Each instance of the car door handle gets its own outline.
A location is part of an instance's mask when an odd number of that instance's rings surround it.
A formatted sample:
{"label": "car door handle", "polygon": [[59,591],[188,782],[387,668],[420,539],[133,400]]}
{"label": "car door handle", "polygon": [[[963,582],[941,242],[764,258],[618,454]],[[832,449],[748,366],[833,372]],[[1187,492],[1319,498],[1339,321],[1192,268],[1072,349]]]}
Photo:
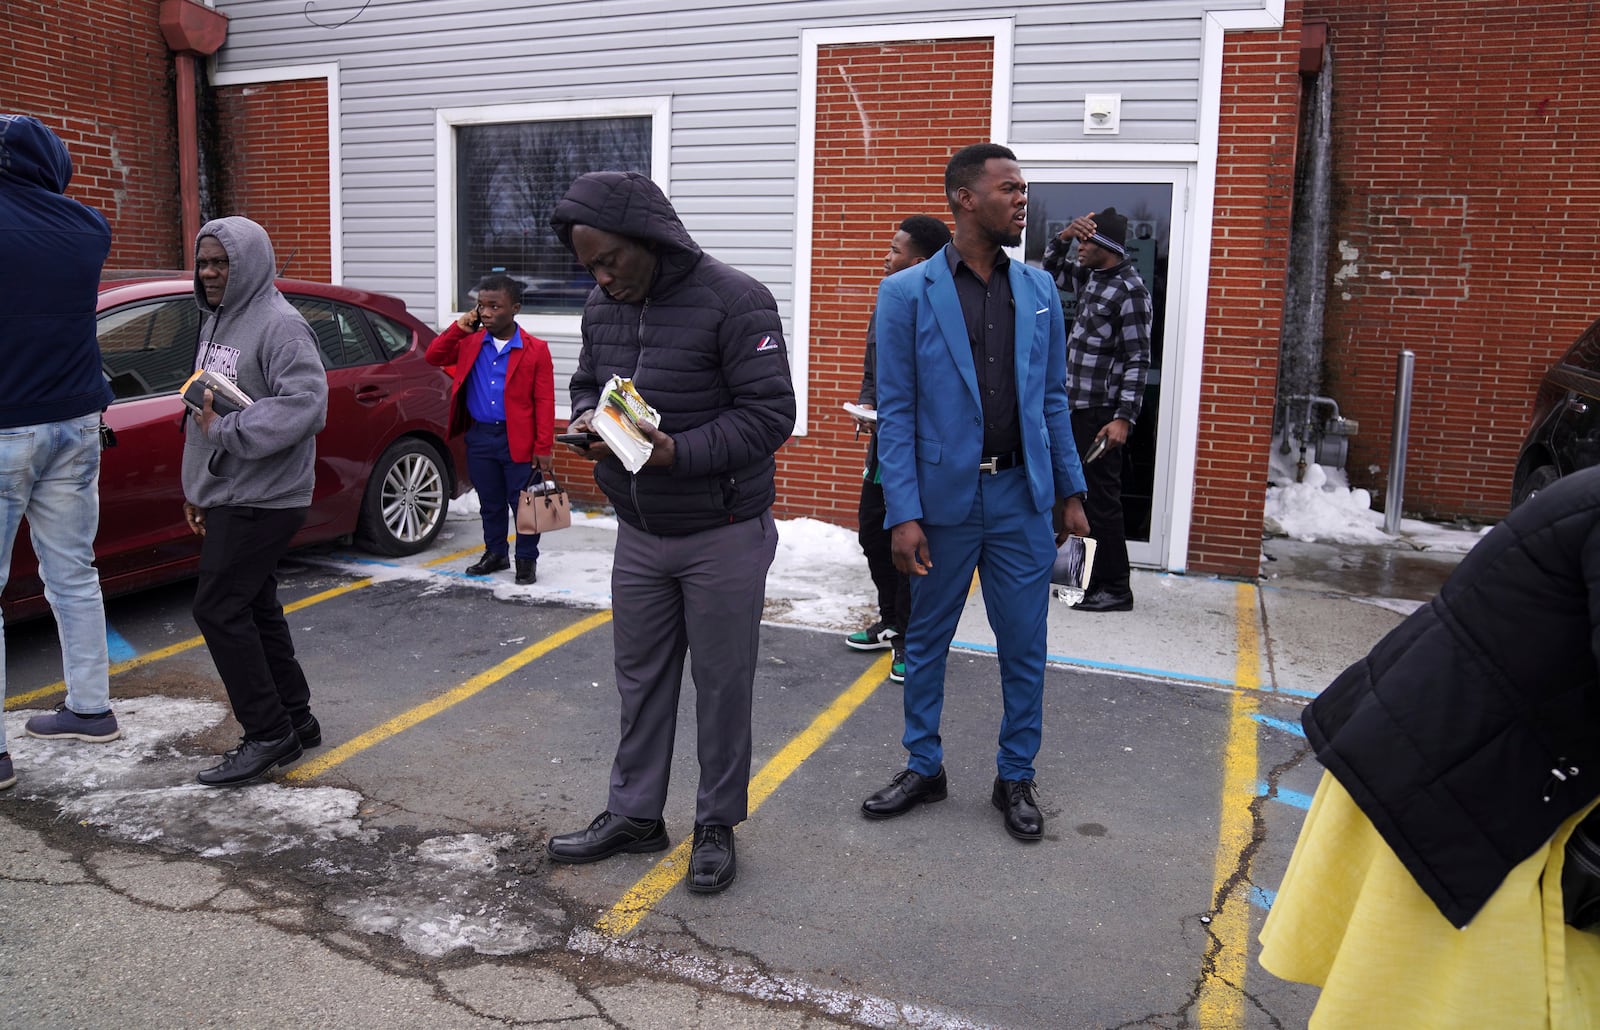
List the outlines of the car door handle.
{"label": "car door handle", "polygon": [[376,404],[388,396],[388,391],[382,387],[371,385],[359,387],[354,397],[358,403],[370,405]]}

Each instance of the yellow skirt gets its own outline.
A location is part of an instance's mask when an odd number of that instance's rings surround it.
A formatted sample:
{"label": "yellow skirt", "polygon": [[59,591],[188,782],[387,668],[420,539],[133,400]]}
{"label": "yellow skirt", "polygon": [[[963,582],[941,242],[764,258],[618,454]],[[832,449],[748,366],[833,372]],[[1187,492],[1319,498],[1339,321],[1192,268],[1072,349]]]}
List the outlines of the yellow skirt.
{"label": "yellow skirt", "polygon": [[1551,1028],[1555,1030],[1600,1030],[1600,934],[1572,929],[1563,920],[1560,881],[1565,842],[1588,808],[1565,822],[1545,848],[1515,867],[1467,928],[1458,931],[1438,911],[1338,781],[1325,772],[1307,816],[1279,892],[1261,932],[1261,965],[1281,978],[1322,987],[1310,1027],[1424,1030],[1431,1028]]}

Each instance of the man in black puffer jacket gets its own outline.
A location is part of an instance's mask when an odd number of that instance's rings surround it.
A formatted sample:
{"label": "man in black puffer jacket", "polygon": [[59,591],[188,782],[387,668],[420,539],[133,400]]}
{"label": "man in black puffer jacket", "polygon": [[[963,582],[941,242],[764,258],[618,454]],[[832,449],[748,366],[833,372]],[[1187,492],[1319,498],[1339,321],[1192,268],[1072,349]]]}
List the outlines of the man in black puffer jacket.
{"label": "man in black puffer jacket", "polygon": [[618,853],[657,851],[670,845],[663,818],[684,658],[693,649],[700,773],[688,890],[710,894],[727,888],[736,872],[732,827],[747,816],[751,742],[751,701],[765,582],[778,540],[773,521],[775,453],[792,431],[796,408],[778,310],[769,290],[751,277],[701,252],[658,187],[638,173],[600,172],[579,177],[553,211],[551,227],[599,283],[584,307],[579,365],[571,380],[571,433],[588,430],[603,388],[613,374],[628,378],[660,415],[659,427],[645,427],[654,448],[645,466],[631,474],[602,441],[577,450],[596,462],[595,478],[615,508],[620,523],[613,565],[614,657],[622,718],[607,807],[585,830],[553,836],[548,845],[553,860],[570,863],[594,862]]}

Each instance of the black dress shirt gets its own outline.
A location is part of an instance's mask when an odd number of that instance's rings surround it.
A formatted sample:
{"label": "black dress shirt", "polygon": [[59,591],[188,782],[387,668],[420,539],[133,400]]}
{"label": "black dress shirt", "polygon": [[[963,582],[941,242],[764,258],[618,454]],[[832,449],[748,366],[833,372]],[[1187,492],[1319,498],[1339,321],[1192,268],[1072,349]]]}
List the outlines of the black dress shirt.
{"label": "black dress shirt", "polygon": [[1009,284],[1009,257],[1001,249],[986,284],[962,259],[953,244],[946,252],[967,330],[975,368],[983,419],[983,453],[985,457],[1010,454],[1022,449],[1015,377],[1015,322],[1014,303]]}

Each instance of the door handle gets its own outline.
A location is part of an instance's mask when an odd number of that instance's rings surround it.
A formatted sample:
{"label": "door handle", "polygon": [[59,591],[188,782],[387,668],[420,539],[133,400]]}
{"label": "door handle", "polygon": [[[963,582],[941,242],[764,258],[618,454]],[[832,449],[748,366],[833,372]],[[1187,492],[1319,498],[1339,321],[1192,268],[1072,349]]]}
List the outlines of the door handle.
{"label": "door handle", "polygon": [[382,387],[371,385],[359,387],[356,391],[355,398],[358,403],[369,405],[376,404],[388,396],[388,391]]}

